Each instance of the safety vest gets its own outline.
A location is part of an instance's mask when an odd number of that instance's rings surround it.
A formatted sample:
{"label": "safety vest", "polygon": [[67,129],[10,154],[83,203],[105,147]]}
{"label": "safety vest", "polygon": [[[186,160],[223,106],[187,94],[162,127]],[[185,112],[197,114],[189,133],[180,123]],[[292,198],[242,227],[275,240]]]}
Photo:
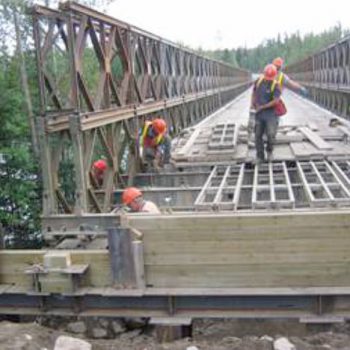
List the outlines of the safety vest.
{"label": "safety vest", "polygon": [[[140,139],[140,146],[144,146],[145,140],[146,139],[149,128],[152,126],[152,122],[150,121],[146,121],[143,128]],[[164,134],[158,134],[153,140],[154,147],[155,146],[157,146],[162,142]]]}
{"label": "safety vest", "polygon": [[283,72],[279,72],[278,74],[277,81],[280,86],[281,90],[283,87],[284,76]]}
{"label": "safety vest", "polygon": [[[277,84],[279,84],[281,88],[282,87],[281,82],[283,79],[283,75],[282,78],[278,78],[278,80],[273,80],[271,87],[271,93],[273,93],[275,89]],[[258,80],[256,84],[257,89],[263,81],[264,80],[264,76],[262,74]]]}

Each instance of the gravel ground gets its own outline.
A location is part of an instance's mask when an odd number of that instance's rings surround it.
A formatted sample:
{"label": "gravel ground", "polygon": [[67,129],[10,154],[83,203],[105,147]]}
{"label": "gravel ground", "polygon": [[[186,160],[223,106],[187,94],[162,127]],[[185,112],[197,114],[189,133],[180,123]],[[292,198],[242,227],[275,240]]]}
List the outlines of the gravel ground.
{"label": "gravel ground", "polygon": [[28,323],[14,323],[6,321],[0,322],[0,350],[53,350],[56,340],[60,335],[64,335],[85,340],[91,344],[93,350],[125,350],[129,349],[138,350],[186,350],[190,347],[190,350],[226,350],[230,349],[245,350],[274,350],[274,340],[284,336],[294,345],[296,350],[350,350],[350,326],[346,324],[332,326],[310,327],[295,322],[265,321],[202,320],[194,321],[192,337],[179,340],[169,343],[159,343],[154,335],[155,331],[150,328],[146,330],[136,329],[124,332],[112,339],[91,339],[84,336],[42,326],[34,322]]}

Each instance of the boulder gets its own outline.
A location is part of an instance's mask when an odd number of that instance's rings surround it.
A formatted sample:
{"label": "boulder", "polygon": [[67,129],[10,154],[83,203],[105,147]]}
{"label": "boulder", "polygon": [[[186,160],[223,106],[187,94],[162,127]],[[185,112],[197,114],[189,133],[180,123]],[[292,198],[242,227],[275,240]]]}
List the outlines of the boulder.
{"label": "boulder", "polygon": [[71,337],[65,336],[59,336],[56,340],[54,348],[54,350],[91,350],[92,348],[91,344],[83,340]]}
{"label": "boulder", "polygon": [[106,338],[107,336],[107,330],[103,328],[97,327],[96,327],[92,329],[92,334],[93,338],[97,339]]}
{"label": "boulder", "polygon": [[78,322],[74,322],[68,323],[67,327],[67,331],[76,334],[82,334],[86,332],[87,328],[84,322],[82,321],[76,321]]}
{"label": "boulder", "polygon": [[295,346],[286,338],[285,337],[281,337],[274,341],[273,345],[274,349],[275,350],[296,350]]}

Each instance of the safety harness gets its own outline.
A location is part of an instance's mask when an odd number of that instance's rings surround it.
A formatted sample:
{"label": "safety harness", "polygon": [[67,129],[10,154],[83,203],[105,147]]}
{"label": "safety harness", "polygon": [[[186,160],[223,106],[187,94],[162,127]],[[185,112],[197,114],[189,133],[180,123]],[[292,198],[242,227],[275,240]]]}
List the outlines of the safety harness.
{"label": "safety harness", "polygon": [[[140,145],[142,146],[144,145],[144,141],[147,136],[148,131],[151,126],[152,126],[152,122],[150,121],[146,121],[141,134],[140,141]],[[154,139],[154,144],[155,146],[159,145],[162,141],[164,135],[162,134],[158,134]]]}

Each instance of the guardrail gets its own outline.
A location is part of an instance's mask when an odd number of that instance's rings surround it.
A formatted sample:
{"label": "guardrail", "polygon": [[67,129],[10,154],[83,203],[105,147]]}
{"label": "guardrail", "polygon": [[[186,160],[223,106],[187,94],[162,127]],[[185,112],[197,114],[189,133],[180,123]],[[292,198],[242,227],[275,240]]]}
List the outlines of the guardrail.
{"label": "guardrail", "polygon": [[350,110],[349,106],[350,102],[350,37],[347,37],[342,40],[334,44],[299,62],[289,65],[286,69],[286,73],[292,78],[298,81],[310,89],[312,99],[319,104],[342,117],[350,120]]}

